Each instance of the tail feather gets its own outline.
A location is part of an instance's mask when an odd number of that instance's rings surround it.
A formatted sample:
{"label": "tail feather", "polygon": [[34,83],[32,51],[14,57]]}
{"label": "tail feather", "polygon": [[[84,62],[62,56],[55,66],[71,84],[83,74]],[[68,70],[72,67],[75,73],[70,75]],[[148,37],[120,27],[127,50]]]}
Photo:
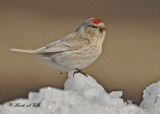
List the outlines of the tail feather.
{"label": "tail feather", "polygon": [[13,48],[9,50],[19,52],[29,53],[32,53],[33,54],[37,52],[36,50],[32,50],[22,49],[20,49]]}

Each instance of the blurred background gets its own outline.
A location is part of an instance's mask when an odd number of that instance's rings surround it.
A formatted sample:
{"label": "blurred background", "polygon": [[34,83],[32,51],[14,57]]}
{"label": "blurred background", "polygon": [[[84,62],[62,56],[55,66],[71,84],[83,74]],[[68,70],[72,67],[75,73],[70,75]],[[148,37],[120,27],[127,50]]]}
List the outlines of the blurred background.
{"label": "blurred background", "polygon": [[143,89],[150,84],[160,80],[160,4],[160,0],[93,0],[68,0],[64,1],[60,0],[0,0],[0,104],[13,99],[21,97],[27,97],[28,91],[38,91],[39,88],[48,86],[62,88],[64,83],[67,78],[67,73],[60,74],[61,71],[45,63],[32,54],[18,53],[9,51],[10,48],[19,48],[36,49],[61,38],[74,30],[85,20],[90,17],[98,17],[104,22],[108,29],[105,41],[103,47],[103,52],[96,62],[85,69],[85,72],[93,77],[104,87],[107,92],[121,90],[124,92],[123,98],[133,100],[133,102],[138,104],[141,102]]}

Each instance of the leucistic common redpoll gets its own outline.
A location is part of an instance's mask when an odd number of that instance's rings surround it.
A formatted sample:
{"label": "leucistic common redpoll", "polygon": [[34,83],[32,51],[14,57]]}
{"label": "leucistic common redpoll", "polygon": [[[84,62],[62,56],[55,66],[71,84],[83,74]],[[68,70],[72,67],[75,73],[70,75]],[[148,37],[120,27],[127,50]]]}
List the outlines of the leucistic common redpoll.
{"label": "leucistic common redpoll", "polygon": [[105,38],[105,36],[106,28],[104,24],[100,19],[94,18],[89,18],[79,26],[76,30],[59,40],[51,43],[47,45],[36,50],[17,49],[13,48],[10,50],[15,51],[29,53],[35,54],[36,55],[49,64],[59,69],[65,71],[67,71],[78,70],[74,72],[76,73],[79,72],[83,73],[82,70],[84,68],[91,64],[98,58],[102,51],[102,45]]}

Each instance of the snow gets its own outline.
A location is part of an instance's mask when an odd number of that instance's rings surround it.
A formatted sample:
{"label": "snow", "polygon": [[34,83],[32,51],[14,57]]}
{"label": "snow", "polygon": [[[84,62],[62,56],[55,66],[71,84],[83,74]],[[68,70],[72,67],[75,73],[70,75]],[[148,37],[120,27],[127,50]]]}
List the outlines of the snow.
{"label": "snow", "polygon": [[3,105],[0,109],[0,114],[83,114],[81,113],[88,114],[160,114],[160,97],[159,99],[160,93],[160,82],[151,85],[144,90],[143,100],[140,106],[135,105],[130,102],[128,103],[124,101],[121,97],[123,95],[122,91],[116,91],[109,93],[107,93],[101,85],[97,83],[95,79],[88,75],[87,77],[79,73],[76,73],[73,77],[73,71],[68,73],[69,76],[67,80],[64,85],[64,90],[59,89],[51,87],[40,88],[39,92],[30,92],[28,96],[28,99],[18,99],[4,103]]}
{"label": "snow", "polygon": [[106,104],[108,105],[121,106],[125,105],[127,104],[123,102],[123,99],[119,98],[122,96],[122,92],[121,91],[113,92],[109,94],[107,93],[101,85],[97,83],[97,81],[90,76],[86,77],[81,74],[73,76],[72,73],[74,72],[70,72],[69,74],[69,78],[67,80],[64,85],[64,90],[69,90],[77,92],[84,95],[87,98],[93,101]]}
{"label": "snow", "polygon": [[160,81],[158,82],[153,84],[149,86],[145,89],[143,93],[144,93],[143,98],[143,100],[141,104],[140,103],[140,107],[144,108],[151,114],[160,114]]}

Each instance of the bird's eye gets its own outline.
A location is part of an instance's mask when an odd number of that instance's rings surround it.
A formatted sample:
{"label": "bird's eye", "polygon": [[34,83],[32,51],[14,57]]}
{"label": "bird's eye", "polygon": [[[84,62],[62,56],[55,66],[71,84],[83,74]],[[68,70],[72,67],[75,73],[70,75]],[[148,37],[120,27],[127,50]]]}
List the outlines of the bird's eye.
{"label": "bird's eye", "polygon": [[97,29],[97,26],[91,25],[92,26],[88,26],[93,28],[96,29]]}

